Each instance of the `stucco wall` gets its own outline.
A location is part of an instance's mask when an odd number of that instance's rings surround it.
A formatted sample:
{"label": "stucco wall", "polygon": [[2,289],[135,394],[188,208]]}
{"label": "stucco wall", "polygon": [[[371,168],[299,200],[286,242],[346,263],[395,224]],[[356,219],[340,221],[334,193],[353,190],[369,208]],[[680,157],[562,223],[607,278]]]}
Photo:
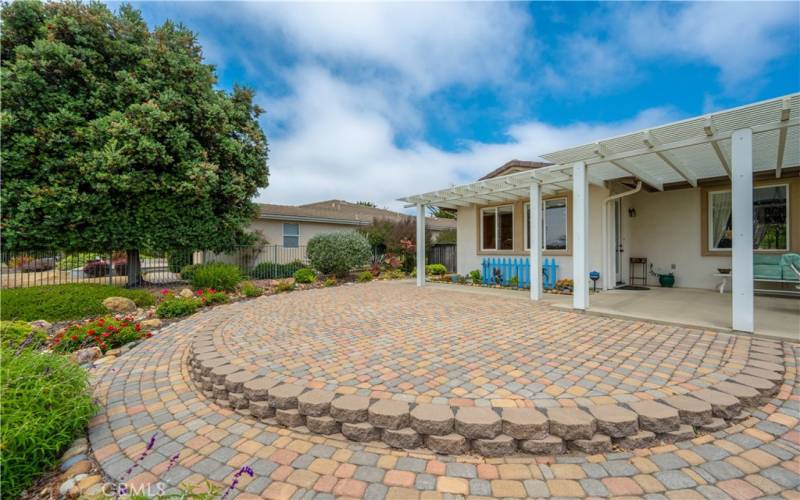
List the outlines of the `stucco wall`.
{"label": "stucco wall", "polygon": [[[732,265],[730,257],[720,256],[702,256],[700,250],[703,243],[701,229],[700,188],[658,192],[642,192],[625,199],[623,214],[623,227],[627,225],[627,234],[626,255],[623,260],[624,271],[627,277],[628,257],[646,257],[658,272],[668,272],[675,266],[674,272],[676,277],[675,286],[691,288],[712,288],[720,282],[720,278],[712,276],[717,272],[717,268],[728,268]],[[649,284],[658,286],[657,277],[649,276]],[[628,215],[629,208],[635,208],[636,216],[632,218]]]}
{"label": "stucco wall", "polygon": [[[482,206],[472,205],[468,207],[459,207],[457,218],[457,242],[458,268],[462,274],[466,274],[471,270],[481,268],[482,258],[497,256],[523,257],[530,255],[523,248],[524,231],[515,230],[515,246],[519,247],[515,252],[477,252],[479,223],[478,218],[479,211]],[[602,271],[602,253],[600,244],[601,232],[601,212],[603,199],[608,196],[608,190],[592,185],[590,189],[589,206],[589,233],[590,245],[589,264],[590,270]],[[558,278],[572,279],[572,255],[556,255],[545,252],[543,257],[548,259],[555,258],[558,265]],[[524,213],[522,208],[515,208],[514,214],[515,220],[515,226],[521,229],[524,225]],[[522,207],[528,199],[515,202],[517,207]],[[603,286],[601,278],[597,286]]]}

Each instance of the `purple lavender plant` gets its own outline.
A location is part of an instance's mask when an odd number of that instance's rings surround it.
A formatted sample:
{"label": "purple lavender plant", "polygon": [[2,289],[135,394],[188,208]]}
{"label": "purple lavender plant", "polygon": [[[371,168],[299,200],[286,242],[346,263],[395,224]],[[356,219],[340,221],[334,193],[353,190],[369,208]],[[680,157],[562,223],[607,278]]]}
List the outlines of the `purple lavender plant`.
{"label": "purple lavender plant", "polygon": [[254,477],[254,472],[250,466],[244,465],[246,466],[241,467],[239,471],[234,475],[231,483],[225,491],[221,497],[221,500],[224,500],[228,494],[232,492],[234,488],[238,485],[240,478],[242,474],[247,473],[250,477]]}

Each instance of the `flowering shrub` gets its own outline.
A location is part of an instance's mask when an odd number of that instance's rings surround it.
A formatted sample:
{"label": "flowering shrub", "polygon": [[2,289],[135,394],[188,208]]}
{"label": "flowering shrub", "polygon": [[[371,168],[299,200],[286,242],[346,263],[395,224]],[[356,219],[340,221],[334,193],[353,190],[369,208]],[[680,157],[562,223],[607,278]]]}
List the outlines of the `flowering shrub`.
{"label": "flowering shrub", "polygon": [[336,233],[322,233],[311,238],[307,245],[307,255],[314,268],[324,274],[335,274],[340,277],[346,276],[351,270],[369,263],[372,253],[370,245],[366,237],[360,233],[352,232],[340,232]]}
{"label": "flowering shrub", "polygon": [[161,318],[170,318],[186,316],[195,312],[202,306],[202,302],[198,299],[194,297],[186,298],[173,296],[165,299],[156,307],[156,315]]}
{"label": "flowering shrub", "polygon": [[72,324],[61,330],[57,333],[52,342],[52,349],[57,352],[70,352],[87,347],[98,347],[104,352],[110,349],[122,346],[130,342],[153,336],[151,332],[143,330],[140,324],[136,323],[131,316],[127,316],[119,318],[112,316],[105,317],[84,322]]}
{"label": "flowering shrub", "polygon": [[209,288],[204,290],[202,289],[196,291],[195,293],[197,298],[199,298],[203,306],[209,306],[217,304],[223,304],[229,302],[229,297],[224,292],[216,290],[213,288]]}

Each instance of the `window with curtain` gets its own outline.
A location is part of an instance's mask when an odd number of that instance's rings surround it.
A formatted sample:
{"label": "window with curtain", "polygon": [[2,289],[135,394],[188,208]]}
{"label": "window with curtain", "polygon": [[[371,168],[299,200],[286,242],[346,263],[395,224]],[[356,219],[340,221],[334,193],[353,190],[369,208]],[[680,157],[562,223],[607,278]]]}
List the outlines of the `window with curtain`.
{"label": "window with curtain", "polygon": [[481,234],[482,250],[513,250],[513,207],[510,205],[497,207],[485,208],[481,210]]}
{"label": "window with curtain", "polygon": [[[788,250],[788,230],[789,226],[788,205],[788,185],[783,185],[757,187],[753,189],[753,249],[758,250]],[[729,250],[732,246],[732,202],[731,191],[709,192],[709,250]]]}
{"label": "window with curtain", "polygon": [[[543,250],[566,250],[567,246],[567,198],[552,199],[544,200],[542,204],[542,221],[541,228],[542,234]],[[524,221],[526,238],[525,248],[530,250],[530,237],[529,230],[530,204],[526,204],[525,223]]]}
{"label": "window with curtain", "polygon": [[283,223],[283,246],[289,248],[297,248],[299,245],[299,224],[293,223]]}

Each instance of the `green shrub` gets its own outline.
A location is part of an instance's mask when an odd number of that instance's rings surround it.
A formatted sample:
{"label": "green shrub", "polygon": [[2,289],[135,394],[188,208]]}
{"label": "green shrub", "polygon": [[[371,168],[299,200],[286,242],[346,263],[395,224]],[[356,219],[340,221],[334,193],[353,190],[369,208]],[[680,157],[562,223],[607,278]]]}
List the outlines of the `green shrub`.
{"label": "green shrub", "polygon": [[173,273],[180,273],[185,266],[192,264],[193,252],[186,250],[169,252],[166,257],[168,265],[169,271]]}
{"label": "green shrub", "polygon": [[337,286],[337,280],[331,276],[324,281],[324,286],[327,287]]}
{"label": "green shrub", "polygon": [[52,343],[52,347],[55,352],[71,352],[88,347],[98,347],[104,352],[131,342],[152,336],[151,332],[143,330],[141,326],[129,319],[116,319],[113,315],[93,320],[71,325],[57,333]]}
{"label": "green shrub", "polygon": [[516,288],[519,287],[519,280],[518,276],[512,276],[509,281],[509,285]]}
{"label": "green shrub", "polygon": [[242,279],[241,273],[237,265],[231,264],[219,263],[215,262],[206,264],[198,265],[194,268],[191,280],[192,286],[197,289],[212,288],[219,290],[230,291],[235,290],[236,286]]}
{"label": "green shrub", "polygon": [[263,289],[254,285],[251,281],[246,281],[240,284],[240,290],[242,294],[246,297],[257,297],[263,294]]}
{"label": "green shrub", "polygon": [[303,268],[294,272],[293,276],[296,282],[304,284],[316,282],[317,279],[316,274],[312,269],[308,268]]}
{"label": "green shrub", "polygon": [[96,409],[92,401],[87,372],[66,357],[26,350],[17,355],[5,347],[0,352],[0,367],[3,401],[0,411],[0,484],[3,498],[15,498],[35,481],[41,473],[51,470],[57,463],[62,454],[78,435],[82,433]]}
{"label": "green shrub", "polygon": [[304,263],[300,261],[296,261],[286,264],[280,264],[268,261],[266,262],[262,262],[255,266],[250,273],[250,277],[254,279],[280,279],[292,277],[295,272],[300,269],[306,267]]}
{"label": "green shrub", "polygon": [[127,297],[132,300],[140,307],[146,307],[154,304],[154,298],[149,292],[142,290],[133,290],[109,285],[89,284],[63,284],[65,285],[40,286],[25,288],[4,289],[0,295],[0,319],[31,321],[42,319],[52,322],[79,319],[100,315],[107,312],[101,301],[108,297],[117,296]]}
{"label": "green shrub", "polygon": [[439,275],[437,276],[446,275],[447,271],[446,267],[442,264],[430,264],[425,266],[426,274],[431,275]]}
{"label": "green shrub", "polygon": [[295,284],[292,282],[286,281],[282,281],[277,284],[277,285],[275,289],[275,293],[292,292],[295,288]]}
{"label": "green shrub", "polygon": [[42,345],[47,338],[47,333],[41,329],[35,329],[25,321],[0,321],[0,340],[3,346],[11,349],[15,349],[30,337],[26,347],[34,349]]}
{"label": "green shrub", "polygon": [[186,316],[192,314],[198,310],[202,305],[201,301],[195,298],[170,297],[162,301],[156,308],[156,315],[161,318],[170,318]]}
{"label": "green shrub", "polygon": [[405,273],[398,269],[393,269],[395,270],[385,271],[381,276],[382,278],[392,280],[398,279],[402,279],[405,277]]}
{"label": "green shrub", "polygon": [[480,284],[482,281],[481,271],[479,270],[473,270],[469,272],[469,277],[472,283],[475,284]]}
{"label": "green shrub", "polygon": [[370,244],[364,235],[354,232],[340,232],[319,234],[310,239],[307,246],[307,254],[314,268],[324,274],[335,274],[340,277],[344,276],[353,269],[368,264],[372,256]]}
{"label": "green shrub", "polygon": [[191,282],[194,275],[194,272],[198,265],[193,264],[189,264],[180,269],[180,275],[181,279],[187,281]]}
{"label": "green shrub", "polygon": [[372,273],[369,271],[364,271],[360,273],[359,273],[357,277],[357,281],[362,283],[372,281],[373,277]]}

